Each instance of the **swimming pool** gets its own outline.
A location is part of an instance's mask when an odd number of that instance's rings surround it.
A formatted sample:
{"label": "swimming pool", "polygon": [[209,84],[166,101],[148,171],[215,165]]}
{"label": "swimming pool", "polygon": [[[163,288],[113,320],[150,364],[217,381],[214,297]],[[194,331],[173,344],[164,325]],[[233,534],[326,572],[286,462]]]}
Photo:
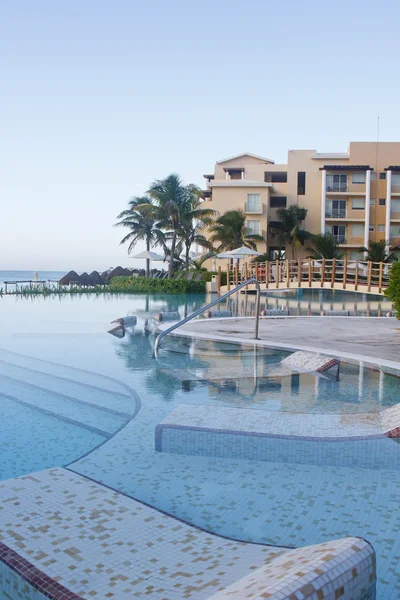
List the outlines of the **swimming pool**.
{"label": "swimming pool", "polygon": [[[121,297],[115,298],[92,297],[33,300],[2,298],[5,322],[0,341],[0,386],[3,415],[12,426],[7,433],[3,478],[60,464],[203,528],[237,539],[287,546],[301,546],[349,535],[363,536],[373,543],[377,553],[380,597],[397,598],[400,594],[398,530],[400,526],[397,504],[400,490],[399,444],[384,436],[340,441],[278,438],[274,443],[275,460],[232,455],[218,456],[218,450],[191,454],[175,439],[175,446],[156,450],[155,429],[181,405],[202,406],[280,414],[328,415],[346,425],[354,415],[374,414],[395,404],[399,389],[395,375],[342,361],[338,380],[295,373],[278,378],[273,372],[288,352],[265,349],[256,351],[245,345],[238,351],[233,345],[169,339],[158,363],[152,357],[153,338],[142,330],[146,317],[162,308],[179,309],[182,315],[205,303],[205,297]],[[111,320],[130,312],[138,315],[138,328],[120,341],[105,333]],[[34,410],[3,395],[38,404]]]}

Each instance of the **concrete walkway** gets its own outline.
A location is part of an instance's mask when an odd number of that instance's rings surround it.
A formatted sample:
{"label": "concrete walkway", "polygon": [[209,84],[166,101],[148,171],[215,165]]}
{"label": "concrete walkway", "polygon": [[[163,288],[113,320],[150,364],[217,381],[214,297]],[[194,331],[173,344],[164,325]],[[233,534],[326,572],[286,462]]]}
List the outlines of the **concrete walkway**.
{"label": "concrete walkway", "polygon": [[[261,341],[270,345],[284,346],[314,350],[323,350],[331,352],[346,353],[387,361],[392,361],[400,363],[400,322],[394,318],[371,318],[333,317],[290,317],[288,318],[260,318],[259,336]],[[217,339],[227,341],[247,341],[253,344],[254,330],[254,318],[236,318],[234,319],[205,319],[193,321],[181,327],[174,333],[179,334],[191,335],[207,339]]]}

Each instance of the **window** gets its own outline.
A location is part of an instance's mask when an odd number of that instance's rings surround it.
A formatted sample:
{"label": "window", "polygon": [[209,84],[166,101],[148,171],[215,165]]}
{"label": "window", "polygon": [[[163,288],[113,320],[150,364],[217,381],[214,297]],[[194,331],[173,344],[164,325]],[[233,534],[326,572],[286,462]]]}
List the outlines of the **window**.
{"label": "window", "polygon": [[346,210],[347,200],[333,200],[327,202],[326,216],[333,218],[346,218]]}
{"label": "window", "polygon": [[330,232],[335,238],[338,244],[339,243],[346,243],[346,227],[343,225],[332,225],[334,226],[327,227],[326,230]]}
{"label": "window", "polygon": [[359,260],[364,258],[363,256],[363,252],[361,252],[357,250],[354,250],[350,251],[350,259],[353,260]]}
{"label": "window", "polygon": [[400,185],[400,173],[392,173],[392,185]]}
{"label": "window", "polygon": [[380,175],[380,180],[386,180],[386,172],[381,172]]}
{"label": "window", "polygon": [[352,183],[355,184],[362,184],[366,182],[366,173],[364,172],[354,172],[356,173],[352,173]]}
{"label": "window", "polygon": [[247,200],[246,211],[249,212],[261,212],[261,209],[260,194],[248,194],[247,196]]}
{"label": "window", "polygon": [[375,227],[374,224],[370,224],[369,226],[369,230],[370,232],[374,232],[375,231]]}
{"label": "window", "polygon": [[385,225],[383,224],[379,224],[378,227],[378,232],[384,232],[385,230]]}
{"label": "window", "polygon": [[375,204],[375,199],[371,198],[370,201],[370,206],[374,206]]}
{"label": "window", "polygon": [[298,172],[297,177],[297,195],[305,195],[306,183],[306,173],[304,172]]}
{"label": "window", "polygon": [[273,171],[271,172],[265,172],[264,178],[267,183],[271,182],[274,183],[287,183],[287,172],[283,171]]}
{"label": "window", "polygon": [[379,201],[379,205],[381,206],[385,206],[386,202],[386,199],[384,198],[380,198]]}
{"label": "window", "polygon": [[269,221],[269,227],[272,229],[282,229],[282,222],[280,221]]}
{"label": "window", "polygon": [[353,237],[363,237],[364,233],[364,225],[362,224],[352,224],[350,230],[350,235]]}
{"label": "window", "polygon": [[394,238],[396,238],[400,237],[400,226],[398,225],[391,225],[390,228],[390,238],[396,237]]}
{"label": "window", "polygon": [[270,201],[270,207],[273,208],[285,208],[287,205],[287,197],[271,196]]}
{"label": "window", "polygon": [[353,198],[352,201],[352,210],[364,210],[365,208],[365,199],[363,198]]}
{"label": "window", "polygon": [[260,234],[260,221],[254,220],[248,220],[247,223],[247,228],[254,234]]}
{"label": "window", "polygon": [[347,192],[347,174],[327,174],[326,179],[326,191],[331,192]]}
{"label": "window", "polygon": [[391,212],[400,212],[400,199],[392,199],[391,204]]}

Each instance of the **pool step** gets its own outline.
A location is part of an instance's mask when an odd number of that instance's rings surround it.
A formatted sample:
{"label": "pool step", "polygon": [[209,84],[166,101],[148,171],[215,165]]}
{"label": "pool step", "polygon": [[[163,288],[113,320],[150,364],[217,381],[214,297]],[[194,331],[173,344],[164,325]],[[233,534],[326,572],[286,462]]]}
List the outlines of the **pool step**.
{"label": "pool step", "polygon": [[101,436],[108,439],[111,435],[109,432],[87,424],[80,421],[55,412],[38,406],[25,401],[23,399],[0,392],[0,403],[4,400],[13,402],[22,406],[26,408],[54,418],[87,430],[91,432]]}
{"label": "pool step", "polygon": [[79,400],[92,403],[100,408],[110,409],[127,415],[135,413],[136,404],[129,389],[125,391],[124,386],[115,381],[93,373],[82,372],[78,369],[63,366],[36,359],[21,357],[12,353],[6,358],[0,349],[0,377],[2,374],[13,377],[19,380],[38,385],[52,391],[65,394]]}
{"label": "pool step", "polygon": [[0,378],[0,393],[8,397],[24,403],[28,406],[44,411],[48,411],[53,416],[70,420],[108,435],[112,434],[121,427],[131,418],[130,414],[119,412],[109,408],[98,406],[94,404],[36,384],[1,373]]}

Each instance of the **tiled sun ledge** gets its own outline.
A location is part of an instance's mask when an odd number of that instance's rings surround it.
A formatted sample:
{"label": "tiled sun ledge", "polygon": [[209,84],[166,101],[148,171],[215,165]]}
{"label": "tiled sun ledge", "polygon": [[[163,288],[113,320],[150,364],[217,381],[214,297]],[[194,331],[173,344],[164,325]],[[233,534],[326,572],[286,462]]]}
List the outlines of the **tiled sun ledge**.
{"label": "tiled sun ledge", "polygon": [[[376,573],[375,553],[371,545],[361,538],[346,538],[294,550],[233,541],[188,525],[155,509],[75,473],[57,468],[0,483],[0,551],[4,565],[0,570],[0,586],[18,594],[22,600],[75,600],[82,598],[125,600],[140,596],[163,600],[215,600],[225,598],[267,598],[271,600],[291,600],[295,598],[334,600],[374,600]],[[30,587],[19,585],[20,581],[28,582]]]}

